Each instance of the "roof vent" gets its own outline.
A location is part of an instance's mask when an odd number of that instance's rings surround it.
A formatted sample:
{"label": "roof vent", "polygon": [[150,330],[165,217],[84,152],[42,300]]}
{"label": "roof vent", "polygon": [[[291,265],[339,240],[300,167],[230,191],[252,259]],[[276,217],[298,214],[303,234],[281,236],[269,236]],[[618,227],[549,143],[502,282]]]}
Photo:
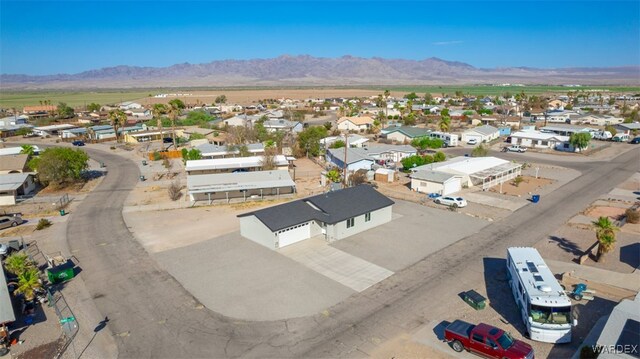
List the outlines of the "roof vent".
{"label": "roof vent", "polygon": [[541,292],[547,293],[551,292],[551,288],[547,285],[541,285],[537,287]]}

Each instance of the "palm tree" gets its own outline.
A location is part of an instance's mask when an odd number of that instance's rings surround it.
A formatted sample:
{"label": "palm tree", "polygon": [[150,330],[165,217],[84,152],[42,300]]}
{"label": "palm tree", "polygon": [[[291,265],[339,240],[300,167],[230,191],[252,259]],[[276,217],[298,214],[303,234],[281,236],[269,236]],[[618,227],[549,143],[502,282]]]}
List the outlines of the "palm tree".
{"label": "palm tree", "polygon": [[29,159],[30,158],[35,154],[35,148],[31,145],[23,145],[22,144],[20,153],[23,154],[27,154]]}
{"label": "palm tree", "polygon": [[175,135],[175,123],[182,110],[186,107],[183,101],[179,99],[174,99],[168,102],[168,113],[170,117],[172,126],[172,137],[174,149],[177,149],[177,145]]}
{"label": "palm tree", "polygon": [[164,104],[154,104],[153,107],[153,116],[156,118],[157,122],[157,127],[159,128],[161,141],[163,140],[163,132],[162,115],[166,114],[168,109],[166,105]]}
{"label": "palm tree", "polygon": [[35,290],[41,288],[42,284],[39,277],[39,271],[35,268],[30,268],[18,275],[18,285],[16,289],[15,288],[15,293],[19,294],[23,294],[25,301],[32,301],[35,296]]}
{"label": "palm tree", "polygon": [[126,122],[127,118],[126,114],[122,110],[118,109],[119,110],[111,110],[108,115],[108,119],[109,119],[114,129],[116,138],[116,142],[120,142],[120,140],[118,134],[118,129],[122,127],[123,127]]}
{"label": "palm tree", "polygon": [[599,217],[597,221],[592,222],[596,232],[596,236],[598,241],[598,249],[596,257],[596,261],[600,262],[600,260],[605,254],[610,252],[615,246],[616,239],[615,236],[615,232],[620,229],[612,223],[608,217]]}
{"label": "palm tree", "polygon": [[5,259],[5,267],[7,271],[13,274],[18,275],[23,272],[30,268],[33,268],[33,263],[26,254],[21,252],[16,253],[12,254]]}
{"label": "palm tree", "polygon": [[448,116],[441,116],[441,119],[439,123],[439,129],[443,132],[447,132],[450,128],[450,117]]}

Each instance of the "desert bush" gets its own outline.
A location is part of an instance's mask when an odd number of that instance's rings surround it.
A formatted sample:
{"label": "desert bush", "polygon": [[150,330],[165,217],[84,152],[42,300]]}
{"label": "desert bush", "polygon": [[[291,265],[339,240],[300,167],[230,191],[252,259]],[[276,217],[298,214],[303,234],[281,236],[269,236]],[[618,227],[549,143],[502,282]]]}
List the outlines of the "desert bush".
{"label": "desert bush", "polygon": [[522,183],[524,180],[522,176],[516,176],[518,177],[514,178],[513,182],[514,186],[519,187],[520,183]]}
{"label": "desert bush", "polygon": [[174,201],[179,200],[182,194],[181,191],[182,187],[179,181],[178,182],[177,180],[172,182],[168,188],[168,193],[171,200]]}
{"label": "desert bush", "polygon": [[45,218],[41,218],[43,219],[40,219],[36,227],[36,230],[41,230],[50,227],[52,224],[53,223],[49,220]]}
{"label": "desert bush", "polygon": [[152,155],[154,161],[158,161],[162,159],[162,158],[161,154],[157,151],[154,151]]}
{"label": "desert bush", "polygon": [[626,222],[634,224],[636,224],[640,222],[640,213],[638,210],[634,210],[630,208],[625,211]]}

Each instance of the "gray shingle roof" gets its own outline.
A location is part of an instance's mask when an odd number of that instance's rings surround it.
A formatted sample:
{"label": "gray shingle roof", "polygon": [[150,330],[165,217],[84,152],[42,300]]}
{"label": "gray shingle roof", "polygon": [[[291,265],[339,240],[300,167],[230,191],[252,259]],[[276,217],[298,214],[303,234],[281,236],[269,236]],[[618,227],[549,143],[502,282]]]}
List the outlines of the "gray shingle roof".
{"label": "gray shingle roof", "polygon": [[458,175],[448,173],[429,170],[421,170],[411,174],[411,178],[428,181],[436,183],[444,183],[448,180],[454,177],[461,177]]}
{"label": "gray shingle roof", "polygon": [[314,196],[240,215],[237,217],[255,216],[271,230],[276,231],[313,220],[317,220],[329,224],[333,224],[370,212],[393,205],[394,202],[368,185],[360,185],[358,186]]}
{"label": "gray shingle roof", "polygon": [[490,135],[496,132],[499,132],[499,129],[495,127],[488,125],[484,125],[482,126],[476,127],[469,130],[470,131],[474,131],[479,133],[483,135]]}
{"label": "gray shingle roof", "polygon": [[414,138],[428,136],[431,131],[429,129],[423,128],[414,127],[406,126],[400,126],[402,127],[398,127],[391,129],[386,129],[388,130],[387,135],[392,133],[395,132],[400,132],[404,134],[406,136],[410,138]]}

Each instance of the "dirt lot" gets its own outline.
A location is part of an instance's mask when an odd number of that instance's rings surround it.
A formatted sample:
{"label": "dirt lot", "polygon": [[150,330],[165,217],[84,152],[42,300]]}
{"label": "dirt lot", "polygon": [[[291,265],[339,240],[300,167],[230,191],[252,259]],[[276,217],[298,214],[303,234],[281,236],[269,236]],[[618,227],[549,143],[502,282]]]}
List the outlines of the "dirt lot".
{"label": "dirt lot", "polygon": [[[502,193],[505,194],[515,196],[523,196],[527,195],[531,193],[537,193],[540,189],[555,182],[555,181],[541,177],[537,178],[529,176],[522,176],[523,180],[517,187],[514,181],[505,182],[502,186]],[[499,185],[494,187],[489,190],[493,192],[499,193],[500,189]]]}
{"label": "dirt lot", "polygon": [[608,217],[613,220],[617,220],[623,217],[626,209],[625,208],[602,206],[595,206],[591,207],[585,211],[585,215],[596,219],[600,217]]}

